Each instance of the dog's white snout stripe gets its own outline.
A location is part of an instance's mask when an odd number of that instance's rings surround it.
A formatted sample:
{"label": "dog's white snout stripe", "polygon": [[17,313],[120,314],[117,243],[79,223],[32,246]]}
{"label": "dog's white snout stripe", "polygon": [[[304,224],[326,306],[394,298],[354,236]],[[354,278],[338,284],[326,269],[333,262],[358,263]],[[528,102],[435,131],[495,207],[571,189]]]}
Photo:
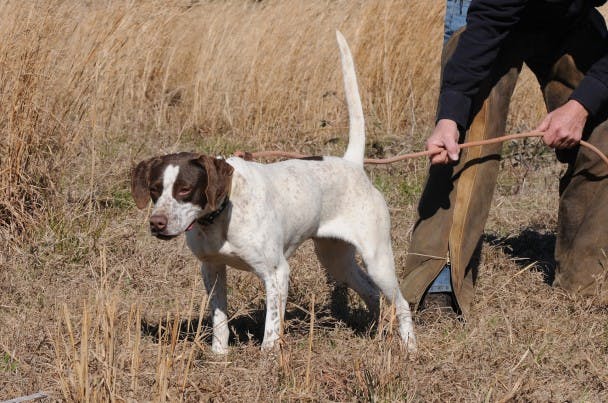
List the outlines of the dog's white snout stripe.
{"label": "dog's white snout stripe", "polygon": [[168,165],[165,170],[163,174],[163,191],[159,200],[163,198],[163,197],[167,198],[167,197],[172,199],[173,187],[179,173],[179,166],[172,165]]}

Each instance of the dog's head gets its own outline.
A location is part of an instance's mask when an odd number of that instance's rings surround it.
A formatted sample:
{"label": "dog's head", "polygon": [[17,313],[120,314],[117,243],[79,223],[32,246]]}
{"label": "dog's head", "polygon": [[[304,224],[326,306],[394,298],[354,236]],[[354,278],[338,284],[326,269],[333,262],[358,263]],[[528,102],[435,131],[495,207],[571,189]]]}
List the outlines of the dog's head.
{"label": "dog's head", "polygon": [[154,204],[150,220],[150,228],[153,235],[161,239],[170,239],[191,228],[196,220],[218,209],[226,197],[229,191],[233,169],[225,160],[192,153],[179,153],[149,159],[141,162],[133,169],[131,176],[131,192],[139,210],[145,208],[150,198]]}

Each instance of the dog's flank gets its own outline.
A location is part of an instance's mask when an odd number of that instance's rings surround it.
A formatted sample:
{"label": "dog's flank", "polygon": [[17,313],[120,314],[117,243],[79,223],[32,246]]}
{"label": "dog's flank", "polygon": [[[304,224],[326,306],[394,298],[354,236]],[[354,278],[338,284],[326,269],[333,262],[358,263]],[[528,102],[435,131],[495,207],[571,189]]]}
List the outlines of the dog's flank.
{"label": "dog's flank", "polygon": [[[280,336],[288,290],[290,268],[287,260],[302,242],[312,238],[319,259],[329,276],[337,282],[346,284],[360,295],[372,312],[378,312],[380,291],[395,305],[401,337],[411,351],[416,348],[409,306],[401,294],[395,273],[390,234],[390,218],[384,198],[370,182],[363,168],[365,136],[363,118],[352,58],[345,41],[338,32],[344,76],[345,91],[351,122],[348,147],[344,158],[327,156],[316,159],[296,159],[270,164],[261,164],[234,157],[225,160],[192,153],[183,153],[153,158],[139,164],[133,172],[132,191],[138,207],[145,208],[150,197],[154,203],[150,220],[151,233],[163,240],[185,232],[188,246],[202,263],[201,270],[210,301],[213,320],[212,350],[218,353],[227,353],[228,343],[226,276],[226,266],[253,272],[264,282],[267,299],[267,310],[262,348],[273,348]],[[354,258],[358,251],[366,265],[367,273],[359,267]],[[211,216],[213,220],[207,223],[204,218]]]}

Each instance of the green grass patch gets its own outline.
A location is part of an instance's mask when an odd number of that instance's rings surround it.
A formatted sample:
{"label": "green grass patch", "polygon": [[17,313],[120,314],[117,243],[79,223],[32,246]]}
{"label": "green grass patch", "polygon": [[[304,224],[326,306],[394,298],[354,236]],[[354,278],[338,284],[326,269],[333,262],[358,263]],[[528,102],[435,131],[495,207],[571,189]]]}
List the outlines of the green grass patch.
{"label": "green grass patch", "polygon": [[0,356],[0,372],[10,372],[12,373],[17,371],[18,365],[17,361],[14,360],[10,355],[6,353],[2,353]]}
{"label": "green grass patch", "polygon": [[398,198],[399,203],[408,204],[416,202],[420,198],[423,188],[424,181],[412,174],[403,174],[395,175],[394,173],[376,172],[371,176],[374,186],[388,199]]}

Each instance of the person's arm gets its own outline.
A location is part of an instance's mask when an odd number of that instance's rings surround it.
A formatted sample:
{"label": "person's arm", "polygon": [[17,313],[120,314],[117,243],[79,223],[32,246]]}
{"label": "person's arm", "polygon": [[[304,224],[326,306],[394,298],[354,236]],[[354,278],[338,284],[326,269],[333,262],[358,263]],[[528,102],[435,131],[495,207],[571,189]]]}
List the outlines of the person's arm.
{"label": "person's arm", "polygon": [[547,146],[557,148],[570,148],[579,145],[588,117],[597,118],[608,109],[608,42],[605,47],[607,53],[592,65],[581,82],[573,92],[568,102],[550,113],[542,120],[536,130],[544,132],[543,141]]}
{"label": "person's arm", "polygon": [[521,13],[530,0],[473,0],[467,13],[467,26],[460,36],[458,44],[454,52],[444,67],[440,92],[436,126],[432,134],[427,141],[426,146],[427,150],[436,150],[437,154],[431,156],[431,163],[445,163],[458,160],[458,145],[459,129],[467,129],[469,124],[472,98],[477,93],[482,82],[488,76],[502,44],[513,26],[519,22]]}
{"label": "person's arm", "polygon": [[475,0],[471,3],[467,16],[467,25],[465,30],[460,36],[457,47],[445,66],[442,79],[437,120],[448,119],[455,121],[460,128],[467,129],[472,100],[473,96],[478,92],[481,82],[488,76],[502,44],[513,26],[519,22],[521,13],[530,0]]}
{"label": "person's arm", "polygon": [[588,112],[592,116],[596,116],[608,106],[608,42],[606,48],[606,54],[594,64],[590,68],[581,82],[573,92],[569,99],[579,102]]}

